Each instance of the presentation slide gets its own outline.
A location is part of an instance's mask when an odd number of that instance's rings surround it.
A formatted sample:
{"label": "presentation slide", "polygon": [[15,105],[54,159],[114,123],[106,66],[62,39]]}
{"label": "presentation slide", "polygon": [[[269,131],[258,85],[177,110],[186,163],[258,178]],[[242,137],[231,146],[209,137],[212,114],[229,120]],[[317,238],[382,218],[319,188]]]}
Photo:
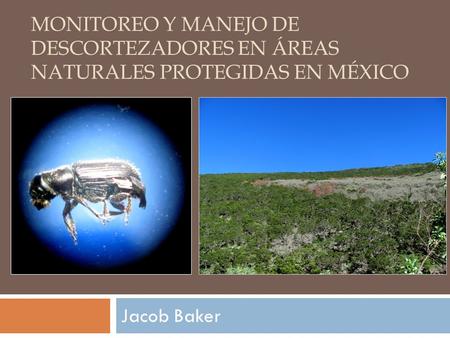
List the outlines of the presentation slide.
{"label": "presentation slide", "polygon": [[244,1],[106,1],[6,0],[1,4],[0,181],[0,336],[17,337],[52,334],[69,337],[149,336],[170,337],[201,335],[208,337],[305,336],[320,337],[341,335],[395,337],[414,334],[450,336],[450,279],[447,254],[447,99],[450,94],[449,2],[444,0]]}

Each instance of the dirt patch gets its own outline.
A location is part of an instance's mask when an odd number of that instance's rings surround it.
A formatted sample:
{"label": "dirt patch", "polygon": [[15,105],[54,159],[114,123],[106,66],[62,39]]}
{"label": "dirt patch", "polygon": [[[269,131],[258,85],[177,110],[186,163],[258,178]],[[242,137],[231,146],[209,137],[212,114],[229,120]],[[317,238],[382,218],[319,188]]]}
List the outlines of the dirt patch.
{"label": "dirt patch", "polygon": [[256,180],[250,183],[255,187],[269,185],[271,181],[267,179],[260,179]]}
{"label": "dirt patch", "polygon": [[410,201],[445,201],[445,192],[439,172],[433,172],[421,175],[413,175],[377,177],[356,177],[337,179],[320,180],[312,182],[309,180],[295,179],[273,180],[258,180],[251,183],[256,186],[269,185],[276,185],[302,189],[306,189],[312,192],[318,197],[336,193],[341,193],[348,197],[353,199],[362,198],[368,198],[372,200],[387,200],[406,199]]}
{"label": "dirt patch", "polygon": [[336,189],[336,184],[332,182],[322,182],[324,183],[320,183],[308,186],[308,189],[315,194],[316,198],[317,197],[328,195],[334,193]]}
{"label": "dirt patch", "polygon": [[316,235],[313,233],[299,234],[296,228],[292,233],[285,235],[275,240],[271,243],[272,245],[271,251],[279,255],[286,255],[290,253],[299,247],[306,244],[310,244],[316,239]]}
{"label": "dirt patch", "polygon": [[327,224],[322,224],[317,227],[316,231],[307,233],[300,233],[298,227],[296,227],[288,234],[286,234],[276,239],[271,242],[271,251],[279,255],[284,256],[289,254],[297,249],[301,246],[307,245],[312,243],[317,240],[322,240],[336,233],[336,229]]}

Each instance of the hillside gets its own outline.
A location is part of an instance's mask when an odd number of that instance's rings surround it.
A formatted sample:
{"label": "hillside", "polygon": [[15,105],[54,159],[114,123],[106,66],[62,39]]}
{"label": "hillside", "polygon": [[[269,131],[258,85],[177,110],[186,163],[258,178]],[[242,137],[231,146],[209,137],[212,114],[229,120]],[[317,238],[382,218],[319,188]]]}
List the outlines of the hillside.
{"label": "hillside", "polygon": [[431,163],[329,172],[301,173],[235,174],[202,175],[200,179],[200,273],[215,274],[347,274],[446,273],[445,220],[445,188],[435,165]]}

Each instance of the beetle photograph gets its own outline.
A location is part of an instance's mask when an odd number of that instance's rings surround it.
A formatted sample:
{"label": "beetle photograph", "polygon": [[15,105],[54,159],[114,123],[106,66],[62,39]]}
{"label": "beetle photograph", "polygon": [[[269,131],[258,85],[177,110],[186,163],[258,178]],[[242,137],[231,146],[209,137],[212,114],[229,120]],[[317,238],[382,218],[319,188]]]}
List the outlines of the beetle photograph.
{"label": "beetle photograph", "polygon": [[12,274],[191,274],[191,213],[190,208],[191,178],[191,103],[189,98],[22,98],[11,99],[12,155],[12,178],[11,269]]}
{"label": "beetle photograph", "polygon": [[[69,232],[76,244],[77,234],[75,224],[70,212],[79,204],[85,207],[104,223],[113,216],[125,214],[124,222],[128,224],[128,216],[131,211],[131,197],[140,198],[139,208],[146,208],[145,189],[137,169],[131,164],[125,161],[111,159],[99,161],[82,161],[69,166],[66,165],[52,170],[41,173],[35,176],[30,183],[30,193],[32,204],[39,210],[48,206],[53,198],[60,195],[65,202],[63,218]],[[97,213],[87,202],[103,202],[103,214]],[[109,211],[107,205],[108,200],[117,211]],[[126,198],[128,202],[127,207],[121,203]]]}

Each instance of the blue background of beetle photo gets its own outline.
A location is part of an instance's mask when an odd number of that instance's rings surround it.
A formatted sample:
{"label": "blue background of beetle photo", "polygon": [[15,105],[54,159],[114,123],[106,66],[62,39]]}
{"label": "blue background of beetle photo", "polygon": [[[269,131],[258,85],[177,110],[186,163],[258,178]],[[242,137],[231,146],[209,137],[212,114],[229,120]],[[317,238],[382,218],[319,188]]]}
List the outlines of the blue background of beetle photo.
{"label": "blue background of beetle photo", "polygon": [[[50,252],[76,265],[93,270],[103,270],[121,266],[141,260],[159,248],[179,221],[180,211],[190,192],[185,186],[181,156],[160,127],[126,105],[95,103],[70,110],[61,114],[41,129],[29,146],[23,157],[18,173],[19,191],[22,210],[29,227]],[[124,215],[114,216],[105,225],[83,206],[79,205],[72,211],[78,234],[78,244],[75,246],[61,216],[65,204],[60,195],[53,199],[49,207],[38,211],[30,202],[29,183],[32,177],[38,173],[81,160],[109,159],[125,159],[134,164],[139,170],[146,189],[147,207],[143,209],[138,207],[139,199],[132,199],[132,208],[128,224],[124,224]],[[101,214],[103,203],[89,204]],[[145,273],[145,268],[134,272]],[[173,273],[179,273],[175,264]],[[190,227],[190,223],[185,222],[184,227]],[[190,241],[190,235],[182,241]],[[109,210],[115,209],[108,203]]]}

